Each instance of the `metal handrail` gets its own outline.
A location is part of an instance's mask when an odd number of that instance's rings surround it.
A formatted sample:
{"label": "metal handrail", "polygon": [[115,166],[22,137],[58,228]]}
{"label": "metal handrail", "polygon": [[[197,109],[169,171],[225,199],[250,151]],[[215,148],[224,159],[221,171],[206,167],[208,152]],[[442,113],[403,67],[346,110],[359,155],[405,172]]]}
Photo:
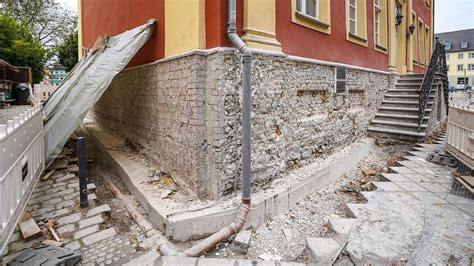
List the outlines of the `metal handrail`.
{"label": "metal handrail", "polygon": [[[444,45],[439,42],[436,36],[436,44],[427,69],[423,78],[423,80],[419,90],[419,102],[418,125],[418,131],[420,131],[425,112],[431,91],[434,79],[437,73],[441,73],[447,76],[446,58]],[[446,93],[447,91],[447,86],[443,86]]]}

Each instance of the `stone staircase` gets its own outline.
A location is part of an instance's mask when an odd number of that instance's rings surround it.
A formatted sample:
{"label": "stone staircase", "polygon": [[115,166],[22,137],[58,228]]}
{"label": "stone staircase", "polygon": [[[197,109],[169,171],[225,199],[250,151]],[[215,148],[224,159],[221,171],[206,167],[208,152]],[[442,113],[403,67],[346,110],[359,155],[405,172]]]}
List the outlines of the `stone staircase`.
{"label": "stone staircase", "polygon": [[378,111],[368,130],[372,137],[398,139],[408,141],[418,141],[426,136],[427,122],[433,110],[431,108],[435,100],[436,90],[432,89],[423,121],[419,132],[417,123],[418,119],[419,97],[418,89],[420,88],[423,78],[423,74],[413,74],[409,75],[404,75],[399,78],[394,89],[389,89]]}

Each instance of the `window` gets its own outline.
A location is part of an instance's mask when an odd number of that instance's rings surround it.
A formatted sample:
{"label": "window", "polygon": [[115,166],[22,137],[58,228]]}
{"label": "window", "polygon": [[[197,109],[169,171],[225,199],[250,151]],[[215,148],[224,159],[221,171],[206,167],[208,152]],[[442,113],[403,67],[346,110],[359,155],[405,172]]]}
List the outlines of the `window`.
{"label": "window", "polygon": [[346,91],[346,68],[341,66],[336,66],[336,93],[340,94],[341,93],[345,93]]}
{"label": "window", "polygon": [[387,52],[387,18],[386,14],[387,6],[386,4],[387,0],[374,0],[374,32],[375,48],[383,52]]}
{"label": "window", "polygon": [[464,41],[462,42],[461,43],[461,48],[467,48],[468,46],[468,42]]}
{"label": "window", "polygon": [[463,84],[468,84],[468,77],[461,77],[457,79],[457,81],[458,85]]}
{"label": "window", "polygon": [[424,41],[424,31],[425,33],[424,24],[423,22],[419,17],[418,22],[418,48],[420,64],[425,64],[425,52],[423,48],[424,46],[425,48]]}
{"label": "window", "polygon": [[319,19],[319,0],[297,0],[297,11],[302,13],[305,15],[310,16],[316,19]]}
{"label": "window", "polygon": [[463,55],[465,54],[462,53],[458,53],[458,59],[462,59],[465,57]]}
{"label": "window", "polygon": [[354,35],[357,35],[357,0],[349,0],[349,32]]}
{"label": "window", "polygon": [[474,52],[470,52],[469,55],[470,60],[471,59],[474,58]]}
{"label": "window", "polygon": [[332,33],[331,32],[330,21],[330,0],[292,0],[292,22],[308,28],[328,34]]}
{"label": "window", "polygon": [[[367,23],[366,4],[366,0],[346,0],[346,40],[365,46],[367,46]],[[381,6],[382,1],[379,1],[379,6]],[[378,21],[381,22],[381,19]],[[381,33],[381,31],[378,32]]]}
{"label": "window", "polygon": [[451,43],[447,42],[445,44],[445,48],[446,50],[450,50],[451,48]]}
{"label": "window", "polygon": [[449,60],[450,58],[450,54],[446,54],[446,60]]}
{"label": "window", "polygon": [[458,64],[457,67],[458,72],[459,71],[463,71],[464,68],[462,67],[465,65],[461,64]]}
{"label": "window", "polygon": [[474,71],[474,64],[468,64],[468,70],[470,71]]}
{"label": "window", "polygon": [[431,44],[430,29],[426,24],[425,27],[425,44],[426,60],[426,64],[428,65],[431,58]]}
{"label": "window", "polygon": [[[415,29],[412,35],[411,34],[412,42],[413,60],[415,64],[418,64],[419,62],[419,56],[417,44],[418,44],[418,27],[415,26]],[[416,17],[416,13],[413,12],[412,15],[412,22],[416,25],[417,18]]]}

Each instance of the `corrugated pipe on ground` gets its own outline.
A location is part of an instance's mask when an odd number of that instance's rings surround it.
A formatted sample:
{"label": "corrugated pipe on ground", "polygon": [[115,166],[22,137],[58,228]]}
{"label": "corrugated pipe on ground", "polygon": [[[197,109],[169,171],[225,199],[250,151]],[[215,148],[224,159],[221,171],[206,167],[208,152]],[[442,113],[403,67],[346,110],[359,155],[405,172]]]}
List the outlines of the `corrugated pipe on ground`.
{"label": "corrugated pipe on ground", "polygon": [[242,132],[242,203],[234,222],[188,249],[184,253],[185,256],[196,257],[213,248],[218,244],[224,241],[241,230],[245,222],[250,209],[251,179],[251,72],[252,54],[250,50],[236,32],[236,0],[229,0],[228,21],[228,27],[227,29],[228,37],[234,46],[239,50],[242,55],[242,65],[243,63],[242,80],[243,95],[242,102],[242,115],[243,119]]}

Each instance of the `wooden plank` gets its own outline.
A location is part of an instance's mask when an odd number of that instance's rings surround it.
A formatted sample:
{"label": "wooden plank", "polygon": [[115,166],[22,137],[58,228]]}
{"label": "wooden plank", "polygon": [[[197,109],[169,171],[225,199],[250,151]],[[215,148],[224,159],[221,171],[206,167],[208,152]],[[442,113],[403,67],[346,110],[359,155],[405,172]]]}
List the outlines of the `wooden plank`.
{"label": "wooden plank", "polygon": [[47,227],[51,233],[53,237],[57,242],[61,242],[61,240],[53,228],[48,223]]}
{"label": "wooden plank", "polygon": [[50,165],[52,166],[48,167],[48,170],[56,170],[65,169],[69,166],[68,165],[67,159],[57,159]]}
{"label": "wooden plank", "polygon": [[20,219],[19,226],[24,240],[27,241],[38,237],[42,235],[42,232],[34,220],[31,216],[29,212],[25,211],[24,211]]}
{"label": "wooden plank", "polygon": [[53,169],[51,170],[47,173],[41,178],[41,181],[45,181],[49,179],[49,177],[51,177],[56,171],[57,170]]}

